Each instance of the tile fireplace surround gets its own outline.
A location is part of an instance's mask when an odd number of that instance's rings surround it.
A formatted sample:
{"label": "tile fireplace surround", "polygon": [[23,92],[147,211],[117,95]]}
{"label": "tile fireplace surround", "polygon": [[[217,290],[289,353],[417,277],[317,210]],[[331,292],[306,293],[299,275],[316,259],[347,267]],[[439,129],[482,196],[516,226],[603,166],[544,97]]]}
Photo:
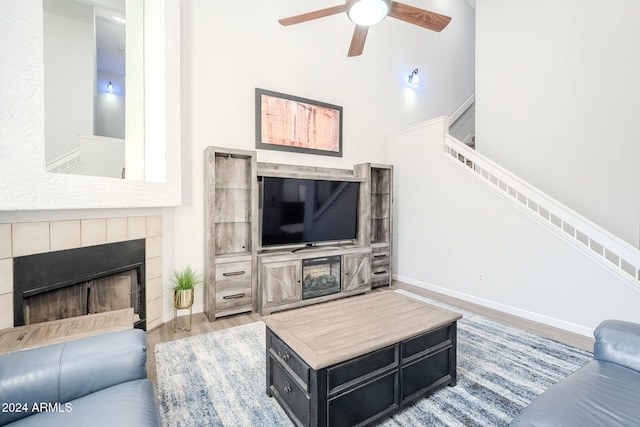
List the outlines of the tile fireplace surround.
{"label": "tile fireplace surround", "polygon": [[13,258],[21,256],[78,248],[130,240],[145,239],[146,313],[147,331],[162,324],[163,291],[162,266],[162,216],[144,216],[35,222],[0,224],[0,329],[14,327],[13,298]]}

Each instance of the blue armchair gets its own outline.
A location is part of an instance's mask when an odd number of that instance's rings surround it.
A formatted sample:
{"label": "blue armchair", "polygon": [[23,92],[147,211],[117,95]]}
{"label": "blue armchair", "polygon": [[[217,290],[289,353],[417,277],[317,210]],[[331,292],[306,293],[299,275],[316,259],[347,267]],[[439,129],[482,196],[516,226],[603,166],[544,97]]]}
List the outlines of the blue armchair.
{"label": "blue armchair", "polygon": [[146,337],[143,331],[134,329],[85,338],[78,340],[0,355],[0,425],[23,426],[119,426],[161,426],[159,411],[153,384],[147,379],[146,362]]}
{"label": "blue armchair", "polygon": [[637,426],[640,422],[640,324],[614,320],[605,320],[595,330],[594,360],[590,362],[540,395],[512,421],[511,426],[516,427],[608,426]]}

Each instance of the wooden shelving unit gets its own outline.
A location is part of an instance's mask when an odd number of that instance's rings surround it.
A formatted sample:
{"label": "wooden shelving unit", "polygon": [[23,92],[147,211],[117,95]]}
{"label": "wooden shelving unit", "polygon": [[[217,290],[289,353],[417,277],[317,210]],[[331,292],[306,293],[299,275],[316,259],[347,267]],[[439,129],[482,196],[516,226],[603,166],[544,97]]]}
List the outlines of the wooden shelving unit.
{"label": "wooden shelving unit", "polygon": [[392,167],[387,167],[383,168],[377,167],[371,167],[371,213],[370,244],[376,244],[381,243],[388,244],[391,240],[391,194],[392,190],[391,186],[392,172]]}
{"label": "wooden shelving unit", "polygon": [[[389,285],[391,278],[393,178],[393,166],[367,163],[356,165],[353,170],[324,168],[256,162],[256,151],[213,147],[207,147],[204,152],[205,190],[205,262],[204,311],[211,322],[217,317],[249,311],[267,313],[369,291],[373,287]],[[358,232],[357,241],[343,247],[319,248],[307,252],[293,253],[289,250],[276,250],[262,251],[260,247],[259,226],[258,182],[260,176],[292,177],[359,181]],[[337,294],[304,300],[300,296],[301,259],[320,255],[340,256],[342,261],[341,291]]]}
{"label": "wooden shelving unit", "polygon": [[208,147],[205,151],[205,222],[206,226],[205,239],[205,281],[204,298],[205,312],[209,320],[213,321],[216,317],[253,310],[257,283],[255,274],[258,224],[257,209],[256,156],[254,151],[238,150],[214,147]]}
{"label": "wooden shelving unit", "polygon": [[391,284],[391,262],[393,234],[392,206],[393,202],[393,165],[387,165],[366,163],[354,166],[357,175],[365,178],[365,183],[361,188],[360,196],[361,200],[359,215],[359,228],[361,232],[359,239],[359,244],[371,247],[372,252],[371,269],[371,284],[372,288]]}

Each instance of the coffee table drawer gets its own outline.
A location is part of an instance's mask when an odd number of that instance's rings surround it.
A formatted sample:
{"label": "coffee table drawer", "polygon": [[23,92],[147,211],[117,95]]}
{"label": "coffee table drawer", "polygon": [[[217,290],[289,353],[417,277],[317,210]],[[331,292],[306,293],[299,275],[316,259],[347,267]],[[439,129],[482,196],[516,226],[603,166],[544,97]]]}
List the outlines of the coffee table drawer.
{"label": "coffee table drawer", "polygon": [[401,398],[404,405],[404,399],[408,399],[426,394],[432,389],[436,389],[444,383],[450,383],[452,379],[450,374],[451,370],[450,359],[452,348],[448,348],[434,354],[402,367],[401,380]]}
{"label": "coffee table drawer", "polygon": [[309,376],[310,368],[306,363],[275,335],[272,335],[271,347],[270,351],[276,355],[278,362],[291,369],[299,381],[303,384],[306,391],[309,391]]}
{"label": "coffee table drawer", "polygon": [[327,426],[333,427],[352,426],[377,418],[397,408],[400,404],[396,400],[396,396],[395,391],[398,385],[398,371],[394,370],[387,374],[365,383],[353,389],[329,399],[328,403]]}
{"label": "coffee table drawer", "polygon": [[451,326],[446,326],[441,328],[437,329],[404,341],[401,345],[402,358],[403,362],[408,359],[416,358],[450,345],[452,344],[451,339],[452,335]]}
{"label": "coffee table drawer", "polygon": [[333,395],[367,380],[372,377],[381,374],[386,370],[395,368],[399,365],[398,349],[399,345],[394,345],[373,352],[360,357],[337,365],[327,370],[329,395]]}
{"label": "coffee table drawer", "polygon": [[272,395],[279,399],[282,405],[286,407],[290,415],[292,414],[297,418],[301,425],[309,425],[310,400],[308,395],[302,389],[298,384],[284,369],[278,362],[272,362],[272,383],[270,387]]}

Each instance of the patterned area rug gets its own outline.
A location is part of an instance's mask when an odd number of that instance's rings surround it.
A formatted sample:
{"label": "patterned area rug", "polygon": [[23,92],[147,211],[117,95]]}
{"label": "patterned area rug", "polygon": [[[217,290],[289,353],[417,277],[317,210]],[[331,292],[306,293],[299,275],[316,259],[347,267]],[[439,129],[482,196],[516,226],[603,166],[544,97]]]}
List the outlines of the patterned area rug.
{"label": "patterned area rug", "polygon": [[[535,397],[554,384],[592,359],[591,353],[531,334],[475,314],[405,292],[398,292],[462,313],[464,317],[458,323],[458,384],[454,387],[447,387],[420,401],[381,423],[382,427],[412,426],[505,426]],[[265,326],[263,321],[156,345],[156,363],[159,399],[164,426],[189,426],[288,426],[292,424],[274,399],[267,397],[265,387]]]}

